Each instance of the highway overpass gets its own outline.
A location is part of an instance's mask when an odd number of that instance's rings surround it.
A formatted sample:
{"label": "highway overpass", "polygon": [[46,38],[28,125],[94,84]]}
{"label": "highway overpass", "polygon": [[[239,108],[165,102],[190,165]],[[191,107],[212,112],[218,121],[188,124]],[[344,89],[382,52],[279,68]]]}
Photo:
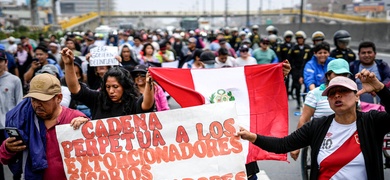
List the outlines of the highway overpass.
{"label": "highway overpass", "polygon": [[[86,28],[90,29],[94,29],[93,26],[98,26],[100,18],[106,19],[108,18],[112,19],[123,18],[172,18],[195,17],[201,17],[205,18],[216,17],[224,17],[225,15],[224,11],[207,12],[189,11],[133,11],[125,12],[113,11],[111,12],[101,12],[100,14],[93,12],[80,16],[74,17],[66,21],[62,21],[60,25],[63,30],[83,30]],[[338,24],[351,24],[374,23],[389,23],[389,21],[385,19],[377,18],[368,18],[360,16],[314,11],[304,11],[304,17],[307,19],[311,19],[311,22],[331,22]],[[300,13],[300,10],[270,10],[268,11],[249,11],[249,15],[252,17],[273,17],[280,18],[281,16],[285,17],[298,18]],[[228,17],[245,17],[248,13],[245,11],[229,11]]]}
{"label": "highway overpass", "polygon": [[[100,15],[103,18],[141,18],[172,18],[195,17],[201,17],[205,18],[214,17],[225,17],[225,12],[223,11],[208,12],[192,11],[132,11],[126,12],[114,11],[109,12],[101,12]],[[332,13],[316,11],[307,11],[308,10],[304,11],[304,17],[310,17],[320,19],[332,20],[337,22],[350,23],[377,23],[390,22],[385,19],[377,18],[368,18],[360,16]],[[292,10],[278,10],[256,11],[249,11],[249,15],[252,17],[263,16],[267,17],[272,16],[298,16],[300,13],[300,11],[291,9]],[[243,17],[247,16],[247,11],[229,11],[228,17]]]}

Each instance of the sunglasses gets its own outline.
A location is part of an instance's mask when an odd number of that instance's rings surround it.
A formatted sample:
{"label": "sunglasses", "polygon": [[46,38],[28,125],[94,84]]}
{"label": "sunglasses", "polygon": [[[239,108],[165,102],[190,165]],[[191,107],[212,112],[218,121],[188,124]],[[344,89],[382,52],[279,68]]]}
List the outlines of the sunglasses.
{"label": "sunglasses", "polygon": [[262,42],[262,44],[266,45],[270,45],[269,44],[268,42]]}
{"label": "sunglasses", "polygon": [[244,52],[242,53],[248,52],[248,50],[240,50],[240,52]]}
{"label": "sunglasses", "polygon": [[139,73],[135,75],[134,78],[141,77],[146,77],[146,74],[140,73]]}
{"label": "sunglasses", "polygon": [[335,93],[346,94],[350,92],[355,92],[355,93],[357,92],[344,87],[335,87],[329,90],[327,95],[329,99],[330,98],[332,98],[337,94]]}

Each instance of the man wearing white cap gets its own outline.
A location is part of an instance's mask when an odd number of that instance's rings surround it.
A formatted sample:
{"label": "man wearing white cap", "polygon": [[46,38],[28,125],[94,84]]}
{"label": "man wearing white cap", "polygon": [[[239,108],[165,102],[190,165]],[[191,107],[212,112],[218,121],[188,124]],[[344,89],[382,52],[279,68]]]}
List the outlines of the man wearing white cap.
{"label": "man wearing white cap", "polygon": [[18,140],[14,137],[7,138],[0,146],[0,164],[8,164],[15,177],[23,175],[22,179],[41,179],[45,180],[54,179],[66,179],[61,156],[56,135],[55,126],[62,124],[70,124],[76,130],[83,124],[88,121],[84,114],[78,111],[59,105],[62,99],[61,86],[57,77],[47,73],[43,73],[36,76],[31,80],[29,92],[25,97],[26,98],[6,114],[6,127],[14,127],[18,129],[21,135],[23,140]]}
{"label": "man wearing white cap", "polygon": [[59,64],[60,60],[61,60],[61,56],[58,44],[57,44],[53,42],[52,41],[49,45],[49,53],[54,56],[57,63]]}
{"label": "man wearing white cap", "polygon": [[8,45],[7,52],[8,52],[14,55],[17,51],[17,44],[15,42],[15,38],[11,36],[8,38],[9,47]]}

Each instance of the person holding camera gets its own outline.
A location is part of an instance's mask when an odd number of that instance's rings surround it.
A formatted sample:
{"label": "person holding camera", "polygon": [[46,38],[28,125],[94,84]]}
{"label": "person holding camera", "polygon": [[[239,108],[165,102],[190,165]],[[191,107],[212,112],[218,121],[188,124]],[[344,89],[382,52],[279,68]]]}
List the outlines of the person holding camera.
{"label": "person holding camera", "polygon": [[41,69],[44,65],[48,64],[52,64],[56,66],[58,70],[59,74],[59,76],[61,79],[64,75],[62,70],[58,63],[54,60],[53,59],[49,59],[48,48],[44,46],[38,46],[35,50],[35,54],[36,58],[33,59],[33,61],[27,71],[24,75],[24,81],[28,82],[34,77],[35,73]]}

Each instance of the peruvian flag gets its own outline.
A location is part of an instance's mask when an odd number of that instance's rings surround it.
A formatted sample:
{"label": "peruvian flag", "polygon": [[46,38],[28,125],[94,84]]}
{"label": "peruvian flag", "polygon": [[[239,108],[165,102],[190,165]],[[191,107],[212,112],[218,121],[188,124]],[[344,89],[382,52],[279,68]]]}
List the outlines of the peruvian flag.
{"label": "peruvian flag", "polygon": [[[230,68],[208,69],[188,69],[166,68],[149,68],[152,77],[183,107],[195,106],[210,103],[214,103],[226,101],[235,101],[236,103],[238,118],[238,124],[258,134],[277,137],[283,137],[287,135],[288,131],[288,103],[281,62],[280,64],[258,65]],[[247,141],[243,144],[248,154],[247,159],[247,163],[259,160],[280,160],[287,161],[287,154],[276,154],[267,152]]]}

